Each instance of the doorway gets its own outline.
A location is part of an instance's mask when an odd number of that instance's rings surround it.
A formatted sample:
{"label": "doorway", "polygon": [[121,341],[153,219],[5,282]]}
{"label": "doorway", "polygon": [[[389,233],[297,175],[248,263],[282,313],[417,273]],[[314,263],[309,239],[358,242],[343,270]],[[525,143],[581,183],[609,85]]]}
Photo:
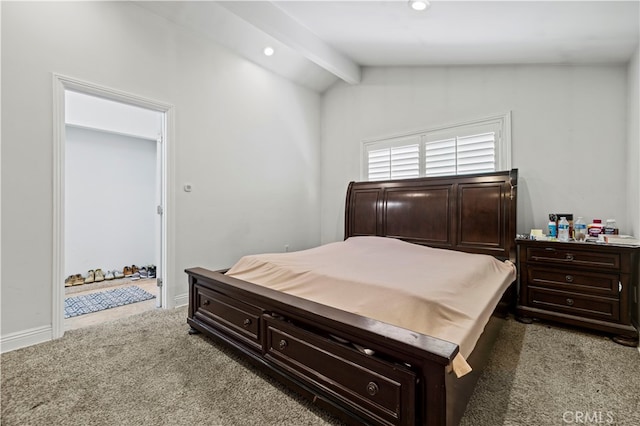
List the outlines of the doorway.
{"label": "doorway", "polygon": [[[149,309],[167,307],[166,267],[167,263],[167,214],[168,136],[172,113],[172,106],[54,74],[54,213],[53,338],[61,337],[65,330]],[[69,319],[69,302],[65,313],[65,301],[69,296],[86,302],[95,299],[110,301],[117,296],[127,299],[127,305]],[[130,303],[139,292],[155,295],[155,300]]]}

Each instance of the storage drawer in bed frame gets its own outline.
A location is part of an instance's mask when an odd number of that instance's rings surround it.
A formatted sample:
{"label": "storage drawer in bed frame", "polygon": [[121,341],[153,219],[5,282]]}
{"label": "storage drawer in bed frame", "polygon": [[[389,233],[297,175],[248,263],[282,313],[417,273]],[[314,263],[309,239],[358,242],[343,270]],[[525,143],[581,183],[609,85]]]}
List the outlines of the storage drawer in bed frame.
{"label": "storage drawer in bed frame", "polygon": [[208,289],[199,285],[194,286],[195,307],[194,316],[211,327],[215,328],[224,333],[234,340],[239,340],[249,345],[257,351],[262,352],[262,340],[260,322],[260,318],[263,312],[260,308],[235,300],[222,294]]}
{"label": "storage drawer in bed frame", "polygon": [[276,366],[292,376],[347,404],[356,403],[353,407],[361,417],[382,425],[415,425],[415,414],[412,410],[416,396],[416,376],[408,367],[382,360],[359,351],[347,342],[342,343],[305,330],[304,326],[294,325],[281,316],[267,313],[264,309],[239,301],[196,283],[193,287],[194,310],[193,315],[195,319],[223,334],[228,338],[246,344]]}
{"label": "storage drawer in bed frame", "polygon": [[359,414],[366,418],[372,419],[376,424],[403,425],[412,425],[416,423],[412,409],[415,399],[415,391],[416,375],[406,367],[380,360],[360,352],[347,344],[342,344],[309,332],[288,322],[265,314],[263,318],[265,329],[265,357],[286,371],[305,380],[309,380],[329,394],[345,402],[356,401]]}

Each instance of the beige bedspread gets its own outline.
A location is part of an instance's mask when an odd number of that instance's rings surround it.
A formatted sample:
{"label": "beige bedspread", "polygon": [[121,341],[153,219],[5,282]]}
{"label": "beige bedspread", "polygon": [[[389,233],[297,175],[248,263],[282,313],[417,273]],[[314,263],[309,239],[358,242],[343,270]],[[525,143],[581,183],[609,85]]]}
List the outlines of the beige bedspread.
{"label": "beige bedspread", "polygon": [[388,323],[458,344],[461,350],[453,362],[452,367],[458,378],[472,370],[465,359],[470,354],[504,291],[516,276],[515,266],[509,261],[502,262],[491,256],[465,253],[421,246],[390,238],[376,237],[351,237],[345,241],[327,244],[316,248],[295,252],[244,256],[228,271],[227,275],[340,309]]}

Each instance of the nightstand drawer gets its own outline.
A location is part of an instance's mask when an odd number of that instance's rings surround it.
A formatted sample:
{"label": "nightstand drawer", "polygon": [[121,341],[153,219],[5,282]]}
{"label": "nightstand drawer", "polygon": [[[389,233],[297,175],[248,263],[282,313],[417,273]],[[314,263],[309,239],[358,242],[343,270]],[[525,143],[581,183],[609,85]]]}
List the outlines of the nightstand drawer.
{"label": "nightstand drawer", "polygon": [[541,288],[530,286],[528,293],[528,299],[529,306],[585,317],[609,321],[619,321],[619,300],[573,293],[564,291]]}
{"label": "nightstand drawer", "polygon": [[529,261],[569,264],[579,266],[620,270],[620,255],[616,253],[562,249],[551,247],[527,247],[527,260]]}
{"label": "nightstand drawer", "polygon": [[527,269],[528,275],[528,282],[531,286],[555,288],[561,290],[618,298],[619,294],[619,274],[606,274],[591,272],[585,272],[578,269],[565,268],[563,269],[558,269],[539,267],[530,267]]}

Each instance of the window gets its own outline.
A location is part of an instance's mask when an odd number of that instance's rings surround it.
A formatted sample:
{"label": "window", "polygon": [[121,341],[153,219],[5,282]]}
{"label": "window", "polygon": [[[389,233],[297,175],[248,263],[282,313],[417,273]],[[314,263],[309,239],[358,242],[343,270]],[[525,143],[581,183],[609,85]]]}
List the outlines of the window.
{"label": "window", "polygon": [[378,144],[367,151],[368,176],[368,180],[398,179],[416,177],[420,176],[420,139],[416,137],[410,138],[396,138],[385,141],[386,143]]}
{"label": "window", "polygon": [[395,137],[365,141],[363,145],[363,162],[362,179],[367,180],[397,179],[428,176],[454,175],[487,172],[510,169],[510,113],[502,115],[464,123],[442,127]]}

